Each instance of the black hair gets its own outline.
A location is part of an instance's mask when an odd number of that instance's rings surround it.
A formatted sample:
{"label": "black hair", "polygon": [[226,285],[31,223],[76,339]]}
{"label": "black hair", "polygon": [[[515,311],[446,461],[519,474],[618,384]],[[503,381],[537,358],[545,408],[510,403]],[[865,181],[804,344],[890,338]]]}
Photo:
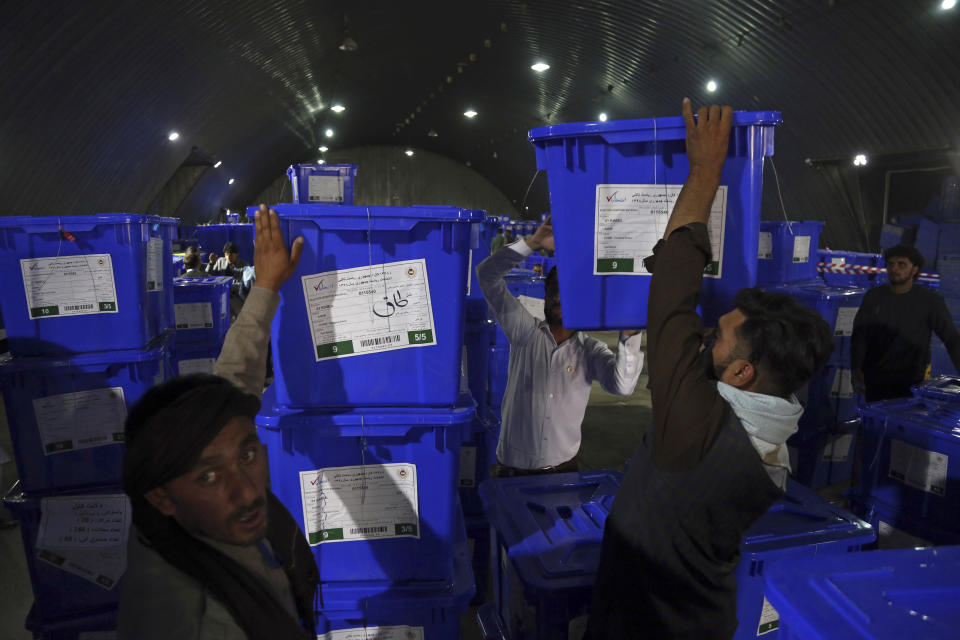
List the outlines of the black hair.
{"label": "black hair", "polygon": [[232,241],[228,241],[223,247],[223,251],[224,255],[231,253],[239,253],[239,248],[237,244]]}
{"label": "black hair", "polygon": [[184,253],[184,258],[183,262],[185,267],[190,268],[198,268],[201,264],[201,257],[198,249],[194,246],[188,246]]}
{"label": "black hair", "polygon": [[[907,259],[921,271],[924,263],[924,258],[920,251],[914,247],[906,245],[900,244],[889,248],[884,253],[884,259],[885,263],[889,263],[892,258],[902,257]],[[915,278],[919,277],[919,270]]]}
{"label": "black hair", "polygon": [[549,297],[553,294],[559,294],[559,284],[557,266],[553,266],[546,275],[544,284],[546,296]]}
{"label": "black hair", "polygon": [[793,297],[782,293],[768,292],[756,287],[739,290],[733,304],[747,317],[738,328],[738,341],[749,353],[744,356],[757,368],[759,375],[758,391],[786,398],[801,388],[827,361],[834,349],[834,341],[829,325],[819,313],[798,303]]}

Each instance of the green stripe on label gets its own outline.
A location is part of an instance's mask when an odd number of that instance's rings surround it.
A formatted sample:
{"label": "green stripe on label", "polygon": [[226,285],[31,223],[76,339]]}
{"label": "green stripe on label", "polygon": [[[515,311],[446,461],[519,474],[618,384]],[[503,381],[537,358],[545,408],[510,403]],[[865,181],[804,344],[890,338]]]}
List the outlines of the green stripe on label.
{"label": "green stripe on label", "polygon": [[626,258],[622,259],[597,259],[597,271],[603,273],[618,273],[622,272],[626,273],[630,273],[634,272],[634,259],[630,258]]}
{"label": "green stripe on label", "polygon": [[352,354],[354,350],[353,342],[350,340],[320,345],[316,346],[318,358],[326,358]]}
{"label": "green stripe on label", "polygon": [[116,432],[118,433],[113,433],[112,436],[114,442],[123,442],[125,439],[125,434],[122,432]]}
{"label": "green stripe on label", "polygon": [[101,312],[106,311],[117,311],[116,302],[99,302],[99,309]]}
{"label": "green stripe on label", "polygon": [[36,307],[30,309],[30,314],[31,318],[53,316],[60,315],[59,308],[56,304],[51,306]]}
{"label": "green stripe on label", "polygon": [[68,440],[69,441],[62,441],[58,442],[50,443],[45,446],[45,453],[51,453],[69,450],[73,449],[73,445],[72,441]]}
{"label": "green stripe on label", "polygon": [[719,272],[719,261],[713,261],[708,263],[704,269],[704,275],[717,275]]}
{"label": "green stripe on label", "polygon": [[405,524],[395,524],[395,535],[402,536],[416,536],[418,528],[416,524],[407,523]]}
{"label": "green stripe on label", "polygon": [[409,344],[420,344],[433,342],[433,334],[431,330],[423,330],[419,331],[408,331],[408,340]]}
{"label": "green stripe on label", "polygon": [[64,558],[48,550],[42,549],[37,550],[37,556],[42,559],[48,562],[57,566],[62,566],[66,560]]}
{"label": "green stripe on label", "polygon": [[780,621],[777,620],[762,624],[758,627],[757,636],[762,635],[778,629]]}
{"label": "green stripe on label", "polygon": [[318,544],[322,542],[336,540],[343,540],[343,528],[336,528],[334,529],[321,530],[320,532],[311,532],[308,537],[310,544]]}

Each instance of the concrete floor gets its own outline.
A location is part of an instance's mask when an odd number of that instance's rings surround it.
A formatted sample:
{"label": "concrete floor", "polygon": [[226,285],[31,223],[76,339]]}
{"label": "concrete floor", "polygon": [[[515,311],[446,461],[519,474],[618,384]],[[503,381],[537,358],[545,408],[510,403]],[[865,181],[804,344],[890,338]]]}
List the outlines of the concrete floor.
{"label": "concrete floor", "polygon": [[[623,470],[625,462],[635,450],[650,415],[650,397],[643,374],[634,394],[628,397],[611,396],[594,384],[583,426],[583,437],[580,455],[583,470],[600,469],[614,469]],[[0,530],[0,640],[26,640],[33,637],[24,628],[23,623],[33,601],[33,597],[19,528]],[[461,618],[461,638],[465,640],[481,640],[475,621],[474,609]],[[5,412],[0,413],[0,445],[12,454],[13,450]],[[4,492],[16,481],[16,468],[12,462],[2,466],[3,475],[0,484]],[[595,332],[591,334],[615,348],[617,337],[616,332]],[[9,516],[8,512],[0,510],[0,520]]]}

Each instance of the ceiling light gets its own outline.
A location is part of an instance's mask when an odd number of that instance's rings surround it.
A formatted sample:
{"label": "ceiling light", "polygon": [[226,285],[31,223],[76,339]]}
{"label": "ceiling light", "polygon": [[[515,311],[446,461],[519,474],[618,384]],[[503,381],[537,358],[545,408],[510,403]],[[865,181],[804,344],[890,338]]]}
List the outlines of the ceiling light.
{"label": "ceiling light", "polygon": [[318,150],[323,153],[324,153],[328,151],[328,147],[323,145],[318,148]]}
{"label": "ceiling light", "polygon": [[427,136],[431,138],[435,138],[438,137],[438,133],[434,130],[432,129],[428,131]]}
{"label": "ceiling light", "polygon": [[853,160],[853,166],[863,166],[867,165],[868,160],[866,154],[857,154]]}
{"label": "ceiling light", "polygon": [[233,185],[235,182],[235,178],[230,178],[228,181],[228,185]]}
{"label": "ceiling light", "polygon": [[608,118],[606,113],[600,113],[598,117],[599,121],[603,122],[607,121]]}
{"label": "ceiling light", "polygon": [[706,88],[708,92],[715,92],[717,88],[717,83],[713,80],[711,80],[706,84]]}
{"label": "ceiling light", "polygon": [[355,51],[359,48],[357,42],[353,38],[346,34],[344,38],[338,47],[340,51],[351,52]]}
{"label": "ceiling light", "polygon": [[956,4],[956,0],[942,0],[941,7],[944,10],[948,10],[954,8]]}
{"label": "ceiling light", "polygon": [[473,118],[478,114],[475,110],[471,109],[466,110],[463,115],[467,117],[468,118]]}
{"label": "ceiling light", "polygon": [[414,151],[411,149],[407,149],[403,152],[409,157],[414,155]]}
{"label": "ceiling light", "polygon": [[168,140],[172,142],[173,141],[175,141],[179,139],[180,135],[179,133],[175,131],[171,131],[168,135]]}
{"label": "ceiling light", "polygon": [[341,112],[345,111],[345,107],[341,104],[336,104],[331,107],[331,110],[337,113],[341,113]]}
{"label": "ceiling light", "polygon": [[328,129],[325,130],[325,136],[329,138],[334,136],[334,132],[333,130],[328,128]]}
{"label": "ceiling light", "polygon": [[213,166],[213,168],[218,168],[222,165],[222,161],[220,161],[218,160]]}
{"label": "ceiling light", "polygon": [[543,62],[538,62],[529,67],[533,70],[537,72],[543,72],[549,69],[550,65]]}
{"label": "ceiling light", "polygon": [[326,164],[326,160],[321,158],[320,160],[319,158],[317,164]]}

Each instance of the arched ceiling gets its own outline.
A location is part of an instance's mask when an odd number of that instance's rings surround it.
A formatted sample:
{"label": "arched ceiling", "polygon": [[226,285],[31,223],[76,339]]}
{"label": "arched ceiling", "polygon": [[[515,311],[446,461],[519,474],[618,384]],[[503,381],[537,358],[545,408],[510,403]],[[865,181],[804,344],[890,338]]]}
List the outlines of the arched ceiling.
{"label": "arched ceiling", "polygon": [[[874,157],[917,150],[958,148],[960,132],[960,9],[943,10],[939,0],[726,0],[682,2],[506,0],[338,3],[313,0],[198,0],[69,2],[35,0],[0,2],[0,213],[44,215],[96,211],[144,211],[197,147],[200,157],[223,162],[197,182],[204,208],[242,207],[296,160],[316,160],[319,145],[342,149],[372,144],[413,146],[468,163],[520,206],[536,169],[526,130],[543,124],[596,119],[601,110],[614,119],[675,114],[685,94],[696,102],[721,101],[746,110],[780,109],[785,123],[777,133],[775,160],[789,218],[826,218],[843,215],[839,200],[805,158],[846,160],[859,151]],[[546,182],[541,175],[527,197],[530,215],[549,209]],[[357,42],[355,52],[339,49],[346,36]],[[542,60],[551,66],[541,74],[529,65]],[[709,78],[719,83],[715,94],[704,89]],[[339,102],[347,109],[338,115],[329,108]],[[166,139],[172,129],[181,133],[176,143]],[[473,120],[462,115],[470,107],[479,113]]]}

